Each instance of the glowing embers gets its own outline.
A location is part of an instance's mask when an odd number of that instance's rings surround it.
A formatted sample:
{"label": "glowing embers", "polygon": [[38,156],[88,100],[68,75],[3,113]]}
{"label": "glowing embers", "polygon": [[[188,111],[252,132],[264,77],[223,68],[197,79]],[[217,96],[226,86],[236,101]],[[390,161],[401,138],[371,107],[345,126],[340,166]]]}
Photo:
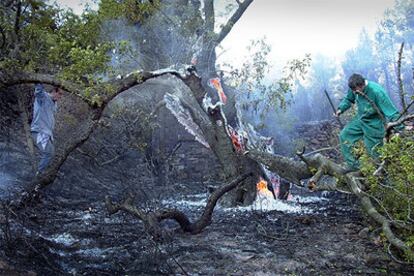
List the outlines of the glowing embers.
{"label": "glowing embers", "polygon": [[219,78],[213,78],[209,79],[208,83],[211,87],[216,89],[217,92],[221,102],[224,104],[226,104],[227,100],[227,98],[222,87],[221,82]]}

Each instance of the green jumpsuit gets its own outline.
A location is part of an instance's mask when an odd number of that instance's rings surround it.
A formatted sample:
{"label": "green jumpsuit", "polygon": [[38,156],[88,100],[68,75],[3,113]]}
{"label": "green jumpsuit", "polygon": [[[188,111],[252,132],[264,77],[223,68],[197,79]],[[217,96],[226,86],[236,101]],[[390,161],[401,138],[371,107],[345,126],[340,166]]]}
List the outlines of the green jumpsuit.
{"label": "green jumpsuit", "polygon": [[[348,123],[340,133],[340,144],[342,154],[350,169],[359,169],[359,162],[352,153],[352,149],[356,142],[362,139],[369,153],[373,157],[378,157],[377,148],[382,145],[385,132],[384,123],[380,116],[370,102],[363,96],[356,93],[349,89],[346,96],[340,103],[338,108],[342,113],[351,107],[352,104],[356,103],[358,111],[354,118]],[[363,92],[378,108],[387,122],[398,120],[399,113],[384,88],[377,83],[370,81],[368,82],[363,91]]]}

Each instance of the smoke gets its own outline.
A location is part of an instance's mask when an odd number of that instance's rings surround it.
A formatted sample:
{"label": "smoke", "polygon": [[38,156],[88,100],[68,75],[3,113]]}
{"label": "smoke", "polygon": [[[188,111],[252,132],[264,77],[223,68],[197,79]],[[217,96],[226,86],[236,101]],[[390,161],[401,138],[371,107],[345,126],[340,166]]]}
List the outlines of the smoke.
{"label": "smoke", "polygon": [[165,103],[166,101],[166,106],[177,119],[180,124],[184,126],[187,132],[194,136],[197,141],[207,148],[209,148],[209,145],[205,139],[201,130],[197,124],[193,120],[189,111],[184,108],[181,103],[178,97],[174,95],[167,93],[164,97]]}
{"label": "smoke", "polygon": [[195,10],[190,7],[177,7],[173,4],[164,4],[158,11],[149,17],[142,23],[133,23],[129,22],[125,19],[109,20],[104,23],[102,37],[104,41],[113,41],[120,42],[111,54],[111,66],[121,75],[134,70],[156,70],[163,68],[172,67],[179,64],[190,64],[194,53],[200,50],[200,33],[197,29],[197,21],[191,22],[192,18],[185,18],[182,14],[190,13],[189,17],[193,15],[197,19],[197,14]]}
{"label": "smoke", "polygon": [[[326,96],[322,90],[315,90],[311,87],[300,87],[292,92],[290,104],[285,107],[275,106],[271,106],[266,113],[266,107],[269,103],[259,92],[255,91],[251,92],[239,91],[236,98],[239,117],[243,122],[251,124],[259,131],[262,136],[273,137],[274,141],[275,152],[284,155],[295,155],[296,150],[302,143],[300,135],[297,130],[300,125],[329,120],[333,120],[333,111]],[[332,90],[330,90],[331,97],[337,107],[339,100],[337,95],[333,95]]]}

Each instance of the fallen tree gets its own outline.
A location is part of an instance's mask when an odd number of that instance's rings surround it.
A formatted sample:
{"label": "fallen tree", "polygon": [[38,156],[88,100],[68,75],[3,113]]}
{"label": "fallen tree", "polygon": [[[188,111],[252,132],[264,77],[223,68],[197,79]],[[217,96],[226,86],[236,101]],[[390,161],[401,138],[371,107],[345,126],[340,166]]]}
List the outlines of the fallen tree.
{"label": "fallen tree", "polygon": [[[346,173],[345,168],[320,154],[305,156],[304,151],[296,153],[300,160],[296,160],[292,158],[261,152],[250,148],[246,155],[258,162],[265,164],[269,170],[273,171],[297,185],[303,187],[305,180],[308,180],[308,188],[314,190],[336,191],[354,194],[360,201],[363,210],[373,221],[381,226],[383,232],[389,243],[405,253],[407,255],[412,256],[413,250],[399,237],[395,234],[396,230],[406,230],[413,231],[412,225],[391,219],[391,218],[380,213],[375,205],[372,201],[372,197],[368,192],[369,188],[366,177],[359,172],[354,172]],[[407,121],[412,115],[405,117]],[[331,176],[327,178],[323,176]]]}

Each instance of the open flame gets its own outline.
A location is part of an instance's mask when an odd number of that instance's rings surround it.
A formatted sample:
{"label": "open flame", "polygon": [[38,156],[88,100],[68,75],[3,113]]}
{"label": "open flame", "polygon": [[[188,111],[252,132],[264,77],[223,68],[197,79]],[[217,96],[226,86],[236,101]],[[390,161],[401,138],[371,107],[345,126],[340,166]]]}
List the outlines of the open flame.
{"label": "open flame", "polygon": [[258,196],[271,199],[274,199],[272,192],[267,188],[268,183],[267,182],[267,181],[260,177],[260,181],[256,184],[257,190],[257,192]]}
{"label": "open flame", "polygon": [[211,78],[213,79],[209,79],[209,85],[216,89],[217,92],[221,102],[224,104],[226,104],[227,100],[227,98],[222,87],[221,82],[219,78]]}
{"label": "open flame", "polygon": [[234,147],[237,152],[241,153],[245,151],[245,143],[243,135],[241,135],[234,129],[230,126],[228,126],[228,129],[232,143]]}

